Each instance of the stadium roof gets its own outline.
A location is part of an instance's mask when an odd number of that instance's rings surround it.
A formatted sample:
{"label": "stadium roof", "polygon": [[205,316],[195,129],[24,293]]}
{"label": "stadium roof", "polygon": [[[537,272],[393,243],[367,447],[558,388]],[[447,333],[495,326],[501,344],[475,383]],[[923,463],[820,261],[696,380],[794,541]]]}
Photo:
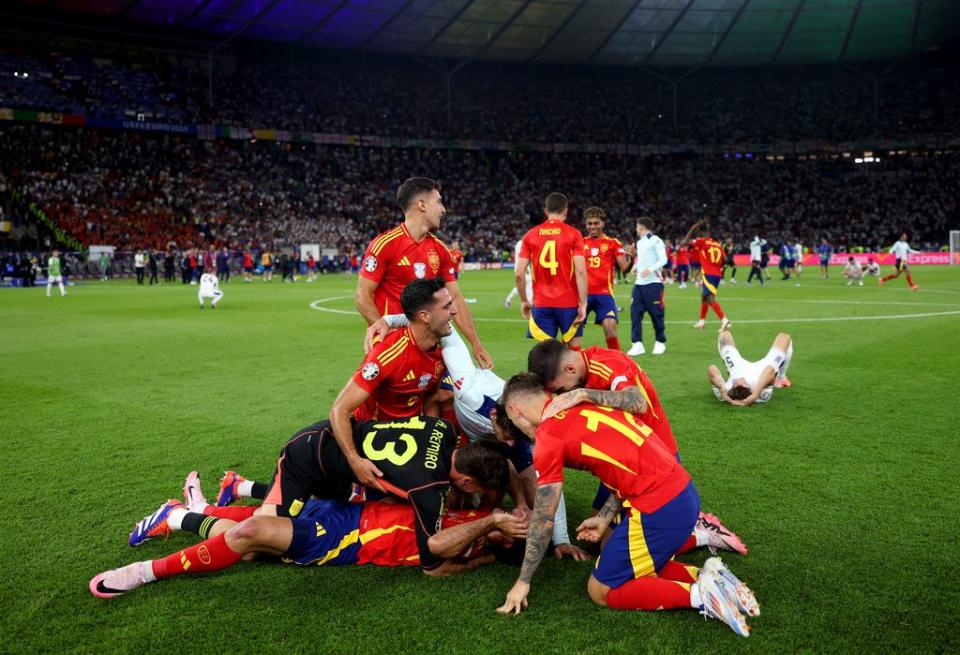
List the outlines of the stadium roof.
{"label": "stadium roof", "polygon": [[138,24],[205,33],[218,39],[252,38],[324,47],[469,60],[528,61],[545,63],[687,67],[708,65],[807,64],[895,59],[942,44],[955,24],[960,3],[956,0],[18,0],[22,7],[42,8],[45,15],[75,13]]}

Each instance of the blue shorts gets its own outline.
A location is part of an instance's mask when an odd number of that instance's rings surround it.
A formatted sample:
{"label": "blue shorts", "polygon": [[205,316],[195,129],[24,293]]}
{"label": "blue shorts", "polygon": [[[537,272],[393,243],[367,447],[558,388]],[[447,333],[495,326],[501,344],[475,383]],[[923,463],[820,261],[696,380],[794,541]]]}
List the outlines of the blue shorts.
{"label": "blue shorts", "polygon": [[583,322],[576,326],[572,325],[577,313],[577,308],[542,308],[534,306],[532,310],[528,325],[528,337],[533,338],[538,341],[542,341],[552,338],[556,338],[566,343],[576,337],[582,336],[583,330]]}
{"label": "blue shorts", "polygon": [[439,382],[438,388],[443,390],[452,391],[454,390],[453,382],[449,374],[445,373],[444,377]]}
{"label": "blue shorts", "polygon": [[273,268],[273,266],[271,265],[267,265],[263,266],[263,271],[266,272],[272,272]]}
{"label": "blue shorts", "polygon": [[701,279],[702,283],[702,297],[706,297],[709,295],[717,296],[718,292],[718,287],[722,276],[712,275],[708,275],[704,274]]}
{"label": "blue shorts", "polygon": [[702,265],[700,263],[692,262],[691,262],[690,266],[691,270],[697,270],[701,269]]}
{"label": "blue shorts", "polygon": [[895,263],[895,270],[900,271],[905,270],[909,268],[907,263],[903,260],[898,258]]}
{"label": "blue shorts", "polygon": [[588,296],[587,309],[587,316],[592,312],[595,317],[594,323],[600,325],[603,320],[611,318],[619,323],[617,307],[614,297],[609,294],[593,294]]}
{"label": "blue shorts", "polygon": [[361,546],[359,538],[345,546],[346,537],[352,533],[359,534],[360,518],[363,507],[362,503],[346,503],[339,501],[310,499],[296,518],[289,519],[293,522],[293,537],[290,546],[282,558],[285,562],[303,565],[342,565],[355,564]]}
{"label": "blue shorts", "polygon": [[617,526],[604,546],[593,570],[593,577],[611,588],[616,588],[632,579],[655,575],[677,552],[690,536],[697,521],[700,508],[699,496],[692,480],[683,491],[659,509],[649,514],[629,509],[629,516]]}
{"label": "blue shorts", "polygon": [[830,260],[821,258],[820,261],[820,266],[828,266],[830,262]]}
{"label": "blue shorts", "polygon": [[688,264],[678,264],[676,268],[676,272],[678,277],[680,277],[682,272],[688,279],[689,275],[690,268]]}

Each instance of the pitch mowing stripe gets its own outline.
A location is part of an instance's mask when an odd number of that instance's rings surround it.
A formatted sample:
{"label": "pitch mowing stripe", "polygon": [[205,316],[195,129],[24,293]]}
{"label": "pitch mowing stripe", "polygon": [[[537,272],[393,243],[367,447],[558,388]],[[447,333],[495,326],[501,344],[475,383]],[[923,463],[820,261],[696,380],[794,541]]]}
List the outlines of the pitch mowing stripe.
{"label": "pitch mowing stripe", "polygon": [[[772,319],[732,319],[731,324],[807,323],[878,320],[894,320],[924,318],[960,315],[960,310],[953,311],[871,316],[819,317],[780,318]],[[319,299],[308,304],[310,308],[322,312],[352,316],[357,316],[357,312],[321,306],[325,303],[354,298],[354,296],[337,296]],[[474,317],[475,321],[479,322],[528,323],[526,319],[508,318]],[[664,321],[669,325],[677,325],[690,324],[692,320],[680,320]]]}

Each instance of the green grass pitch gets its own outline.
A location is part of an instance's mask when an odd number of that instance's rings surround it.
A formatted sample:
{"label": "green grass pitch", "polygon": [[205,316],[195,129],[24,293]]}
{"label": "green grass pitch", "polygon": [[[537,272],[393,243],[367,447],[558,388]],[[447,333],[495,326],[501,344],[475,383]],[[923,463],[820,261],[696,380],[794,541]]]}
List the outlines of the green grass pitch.
{"label": "green grass pitch", "polygon": [[[88,579],[101,570],[173,552],[196,539],[183,533],[130,550],[125,541],[133,523],[179,492],[186,472],[198,468],[210,496],[225,468],[267,481],[279,449],[292,432],[327,414],[332,399],[361,358],[362,321],[351,313],[354,281],[331,275],[311,285],[230,281],[219,309],[198,311],[195,286],[137,287],[134,281],[81,282],[64,297],[46,298],[42,288],[0,290],[2,408],[0,412],[0,598],[0,652],[478,653],[951,652],[960,651],[956,547],[960,441],[956,375],[960,365],[960,268],[916,267],[919,292],[910,293],[903,280],[857,288],[807,272],[800,287],[776,280],[769,288],[723,285],[720,297],[743,355],[758,359],[780,329],[794,335],[793,389],[777,390],[771,403],[743,410],[719,404],[709,391],[704,368],[717,362],[715,318],[703,332],[694,329],[699,290],[667,287],[668,353],[638,358],[657,387],[706,510],[715,512],[750,545],[749,556],[724,555],[732,570],[754,589],[763,609],[747,641],[692,611],[618,613],[592,606],[585,591],[590,565],[546,560],[535,577],[528,611],[516,618],[495,614],[518,570],[498,563],[461,577],[435,580],[408,569],[308,568],[249,562],[218,574],[162,581],[111,601],[96,600],[87,590]],[[524,367],[528,346],[516,307],[507,312],[501,302],[513,279],[507,271],[466,272],[461,281],[482,337],[504,378]],[[585,516],[596,484],[587,474],[570,471],[566,488],[571,526]],[[585,343],[603,343],[600,328],[590,325]],[[707,551],[695,551],[682,559],[700,565]],[[630,286],[615,287],[627,311]],[[629,341],[629,319],[619,331],[625,348]]]}

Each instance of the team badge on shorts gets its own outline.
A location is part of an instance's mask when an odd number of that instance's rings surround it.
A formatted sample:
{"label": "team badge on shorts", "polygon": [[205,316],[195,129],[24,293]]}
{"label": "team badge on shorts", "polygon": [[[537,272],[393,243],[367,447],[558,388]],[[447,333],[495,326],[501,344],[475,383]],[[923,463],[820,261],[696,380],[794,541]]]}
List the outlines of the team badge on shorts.
{"label": "team badge on shorts", "polygon": [[368,272],[372,273],[376,270],[378,266],[378,262],[375,256],[371,255],[365,259],[364,264],[364,269]]}
{"label": "team badge on shorts", "polygon": [[426,264],[419,262],[414,262],[414,271],[417,278],[422,279],[426,276]]}
{"label": "team badge on shorts", "polygon": [[375,379],[379,374],[380,370],[378,365],[374,362],[370,362],[363,366],[361,370],[361,374],[364,379],[368,381]]}

